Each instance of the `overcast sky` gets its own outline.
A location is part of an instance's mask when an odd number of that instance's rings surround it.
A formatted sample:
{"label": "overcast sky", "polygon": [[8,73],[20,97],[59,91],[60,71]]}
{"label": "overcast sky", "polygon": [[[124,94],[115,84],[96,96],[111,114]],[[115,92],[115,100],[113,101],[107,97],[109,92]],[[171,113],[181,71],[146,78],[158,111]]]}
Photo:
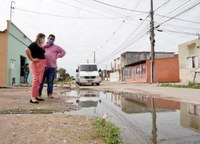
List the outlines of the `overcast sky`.
{"label": "overcast sky", "polygon": [[[120,54],[126,51],[150,51],[149,30],[149,20],[148,13],[150,10],[150,0],[17,0],[12,4],[15,8],[12,12],[12,22],[33,41],[34,41],[37,34],[41,32],[47,35],[51,34],[55,34],[57,44],[66,50],[66,55],[63,59],[58,59],[58,67],[64,67],[70,75],[75,75],[75,70],[78,64],[89,61],[90,62],[94,62],[94,50],[96,53],[96,62],[101,69],[110,69],[111,63],[114,59],[120,56]],[[197,38],[196,33],[200,33],[200,0],[154,0],[155,17],[155,26],[161,24],[158,29],[163,30],[163,32],[159,32],[155,31],[155,37],[156,41],[155,46],[155,51],[174,52],[178,53],[178,44],[180,44]],[[5,22],[10,19],[10,10],[11,0],[0,0],[0,28],[1,30],[5,28]]]}

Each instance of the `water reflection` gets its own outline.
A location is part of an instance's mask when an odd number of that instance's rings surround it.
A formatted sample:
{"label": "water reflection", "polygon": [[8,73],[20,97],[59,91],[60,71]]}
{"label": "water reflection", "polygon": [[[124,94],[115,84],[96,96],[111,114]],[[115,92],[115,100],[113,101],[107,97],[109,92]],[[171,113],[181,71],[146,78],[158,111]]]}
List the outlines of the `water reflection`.
{"label": "water reflection", "polygon": [[193,129],[198,131],[199,133],[200,131],[200,105],[185,103],[181,103],[181,108],[180,117],[181,125],[184,127]]}
{"label": "water reflection", "polygon": [[157,117],[156,115],[156,111],[160,112],[167,111],[173,111],[177,109],[180,109],[180,103],[174,101],[157,98],[148,97],[148,95],[147,94],[139,93],[131,93],[123,92],[120,94],[113,94],[114,99],[113,97],[114,102],[117,106],[121,107],[121,110],[128,114],[135,113],[142,113],[151,112],[152,114],[152,124],[151,139],[151,143],[153,144],[157,144],[157,126],[156,121]]}
{"label": "water reflection", "polygon": [[155,99],[153,98],[151,98],[152,108],[152,137],[151,135],[152,144],[157,144],[157,131],[156,118],[157,118],[156,115],[156,110]]}
{"label": "water reflection", "polygon": [[[79,111],[74,112],[74,114],[101,116],[106,112],[110,116],[110,120],[117,124],[122,130],[122,137],[125,143],[130,144],[134,141],[136,143],[145,144],[150,143],[155,144],[160,143],[165,144],[180,143],[178,144],[186,143],[200,143],[200,136],[199,132],[200,124],[200,105],[196,105],[184,103],[182,103],[175,101],[158,98],[154,98],[145,93],[131,93],[123,92],[119,94],[115,93],[103,92],[88,90],[81,90],[77,92],[78,99],[76,98],[78,105],[83,108]],[[91,112],[89,108],[94,108]],[[196,131],[191,131],[191,129],[194,130]],[[73,112],[70,113],[73,114]]]}
{"label": "water reflection", "polygon": [[[121,107],[121,110],[125,112],[130,114],[133,113],[140,113],[151,112],[152,110],[152,97],[149,97],[148,94],[137,93],[133,93],[123,92],[119,94],[115,94],[111,95],[115,98],[112,98],[114,102],[117,106]],[[180,103],[175,101],[167,100],[158,98],[154,98],[155,102],[155,106],[158,112],[159,111],[173,111],[177,109],[180,109]]]}
{"label": "water reflection", "polygon": [[101,101],[99,97],[100,93],[99,91],[89,90],[80,90],[77,92],[77,96],[80,97],[76,99],[76,103],[81,107],[83,108],[86,107],[97,107],[98,103],[102,102]]}

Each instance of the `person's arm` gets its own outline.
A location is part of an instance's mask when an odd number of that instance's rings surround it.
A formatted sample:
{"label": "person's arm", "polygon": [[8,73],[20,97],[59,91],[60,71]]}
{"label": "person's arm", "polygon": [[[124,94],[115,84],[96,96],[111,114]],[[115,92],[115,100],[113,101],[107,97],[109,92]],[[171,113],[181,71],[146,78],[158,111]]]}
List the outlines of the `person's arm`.
{"label": "person's arm", "polygon": [[35,62],[39,59],[35,58],[32,58],[31,52],[29,48],[26,48],[25,53],[26,51],[26,54],[30,61]]}
{"label": "person's arm", "polygon": [[43,47],[45,50],[45,48],[49,48],[51,45],[47,43],[45,43]]}
{"label": "person's arm", "polygon": [[66,53],[65,50],[58,46],[58,51],[57,58],[61,58],[65,56]]}

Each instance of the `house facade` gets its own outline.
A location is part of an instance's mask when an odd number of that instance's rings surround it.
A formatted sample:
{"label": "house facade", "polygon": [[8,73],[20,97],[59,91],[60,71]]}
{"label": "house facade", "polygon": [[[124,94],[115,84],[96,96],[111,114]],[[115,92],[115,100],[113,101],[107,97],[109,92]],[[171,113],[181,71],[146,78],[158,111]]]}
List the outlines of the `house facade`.
{"label": "house facade", "polygon": [[117,57],[119,58],[114,59],[114,64],[112,70],[112,72],[110,74],[110,80],[111,82],[115,82],[122,81],[123,77],[122,79],[122,74],[121,61],[121,57]]}
{"label": "house facade", "polygon": [[[5,30],[1,31],[0,32],[0,69],[1,67],[0,74],[0,86],[6,86],[19,85],[19,84],[24,82],[24,73],[23,69],[28,60],[25,53],[25,49],[32,41],[18,28],[11,22],[9,21],[7,21],[7,27]],[[29,81],[30,83],[31,76],[30,74],[28,82]]]}
{"label": "house facade", "polygon": [[[122,54],[121,55],[121,61],[123,72],[123,81],[134,82],[150,82],[151,78],[151,74],[150,67],[151,66],[150,59],[150,52],[126,52]],[[178,56],[173,53],[175,52],[156,52],[155,55],[155,61],[154,68],[155,74],[154,72],[155,77],[154,82],[179,82],[179,69]]]}
{"label": "house facade", "polygon": [[[188,84],[189,82],[193,82],[200,83],[200,70],[199,72],[200,64],[200,39],[197,39],[190,41],[179,45],[178,48],[179,57],[180,75],[180,82],[184,84]],[[196,78],[194,80],[195,72],[197,72]]]}

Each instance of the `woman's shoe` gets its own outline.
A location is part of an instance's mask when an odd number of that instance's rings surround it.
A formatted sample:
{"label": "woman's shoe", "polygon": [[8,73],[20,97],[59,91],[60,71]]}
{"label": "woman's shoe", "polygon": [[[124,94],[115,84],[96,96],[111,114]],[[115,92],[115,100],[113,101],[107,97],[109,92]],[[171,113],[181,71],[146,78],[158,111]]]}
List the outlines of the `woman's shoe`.
{"label": "woman's shoe", "polygon": [[36,97],[37,100],[40,101],[46,101],[44,99]]}
{"label": "woman's shoe", "polygon": [[30,103],[36,104],[40,104],[39,103],[38,101],[34,101],[30,100]]}

